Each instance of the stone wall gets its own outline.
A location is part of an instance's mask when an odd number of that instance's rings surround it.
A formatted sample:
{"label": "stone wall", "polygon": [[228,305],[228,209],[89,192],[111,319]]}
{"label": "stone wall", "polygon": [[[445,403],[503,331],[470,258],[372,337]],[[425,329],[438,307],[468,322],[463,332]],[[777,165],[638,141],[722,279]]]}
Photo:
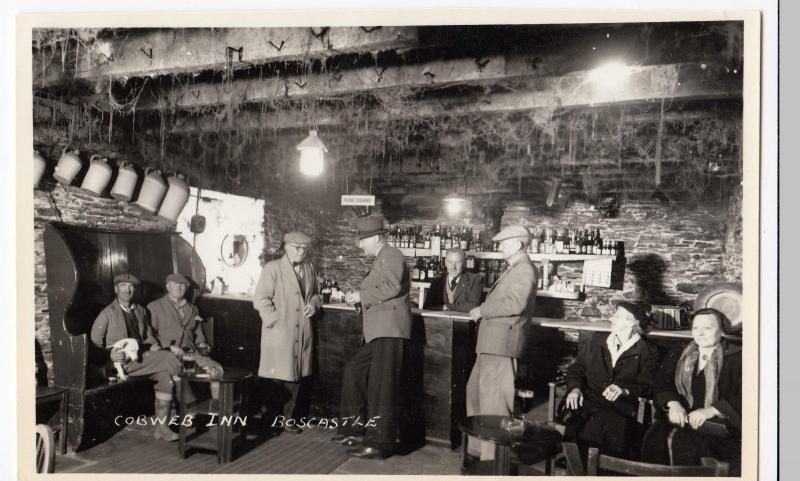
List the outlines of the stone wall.
{"label": "stone wall", "polygon": [[[704,287],[717,282],[741,282],[741,241],[740,193],[729,203],[663,203],[656,201],[624,201],[616,218],[602,218],[592,205],[582,202],[571,202],[567,207],[552,209],[518,200],[505,202],[502,226],[519,223],[540,228],[579,228],[600,229],[603,238],[624,241],[626,260],[622,282],[611,289],[588,287],[583,301],[566,301],[542,298],[537,314],[548,317],[595,318],[609,316],[613,310],[613,302],[624,299],[660,304],[678,305],[691,302]],[[344,289],[356,288],[370,261],[362,256],[357,246],[352,221],[356,217],[349,209],[335,208],[312,210],[276,204],[272,202],[265,207],[265,231],[267,235],[268,255],[274,255],[284,232],[294,229],[304,230],[315,238],[314,260],[320,269],[320,275],[337,280]],[[439,217],[433,218],[398,219],[398,224],[468,224],[481,231],[485,226],[474,218],[454,222]],[[581,263],[560,263],[556,272],[563,277],[579,280],[581,271]]]}

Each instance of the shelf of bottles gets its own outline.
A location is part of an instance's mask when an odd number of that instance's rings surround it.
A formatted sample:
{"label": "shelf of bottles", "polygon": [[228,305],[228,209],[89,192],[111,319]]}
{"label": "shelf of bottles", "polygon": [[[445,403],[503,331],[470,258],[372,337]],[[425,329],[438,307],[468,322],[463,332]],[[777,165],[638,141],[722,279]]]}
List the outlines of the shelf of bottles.
{"label": "shelf of bottles", "polygon": [[[436,226],[424,228],[420,226],[404,227],[395,226],[390,229],[387,240],[389,244],[399,248],[405,256],[418,259],[411,270],[412,284],[420,289],[430,287],[430,281],[443,275],[445,271],[444,256],[449,249],[459,248],[465,251],[465,269],[484,276],[487,292],[508,265],[497,250],[499,243],[485,242],[467,226]],[[528,250],[530,260],[542,263],[538,268],[538,296],[565,299],[582,299],[584,285],[561,278],[555,274],[550,262],[579,262],[603,259],[612,260],[625,254],[623,242],[602,238],[600,229],[540,229],[535,226],[532,230],[532,241]]]}
{"label": "shelf of bottles", "polygon": [[[397,247],[408,257],[439,257],[444,255],[448,249],[461,248],[467,255],[480,259],[502,259],[498,243],[484,240],[468,226],[444,226],[436,225],[425,228],[421,226],[401,227],[395,226],[390,229],[387,240],[388,244]],[[540,229],[536,226],[532,230],[532,238],[528,251],[529,257],[535,261],[581,261],[602,258],[615,258],[621,253],[623,245],[621,241],[602,238],[600,229]]]}

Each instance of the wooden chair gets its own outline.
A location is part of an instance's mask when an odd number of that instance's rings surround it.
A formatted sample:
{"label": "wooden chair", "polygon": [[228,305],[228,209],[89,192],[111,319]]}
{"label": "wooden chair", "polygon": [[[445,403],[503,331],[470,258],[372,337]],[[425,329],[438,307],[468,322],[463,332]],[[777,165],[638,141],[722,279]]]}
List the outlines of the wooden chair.
{"label": "wooden chair", "polygon": [[55,462],[55,448],[54,435],[50,427],[44,424],[38,424],[35,431],[36,445],[36,473],[53,473]]}
{"label": "wooden chair", "polygon": [[728,476],[729,464],[712,458],[702,458],[702,466],[674,466],[632,461],[601,454],[597,448],[589,448],[586,466],[585,469],[576,443],[563,442],[563,448],[567,462],[567,476],[597,476],[599,470],[620,474],[635,476],[670,477],[693,477],[697,476],[712,477],[724,477]]}
{"label": "wooden chair", "polygon": [[[556,421],[558,404],[560,400],[556,400],[556,388],[564,383],[559,383],[549,382],[547,421],[548,424],[556,429],[563,434],[565,427],[564,425]],[[638,397],[637,422],[646,428],[654,422],[656,413],[652,399]]]}

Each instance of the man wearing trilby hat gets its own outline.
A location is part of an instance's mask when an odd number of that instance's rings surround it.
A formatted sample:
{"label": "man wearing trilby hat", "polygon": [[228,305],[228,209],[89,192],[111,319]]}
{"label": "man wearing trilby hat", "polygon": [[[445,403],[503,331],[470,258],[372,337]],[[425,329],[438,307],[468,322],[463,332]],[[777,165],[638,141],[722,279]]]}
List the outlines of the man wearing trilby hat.
{"label": "man wearing trilby hat", "polygon": [[365,416],[376,421],[365,425],[340,424],[338,436],[333,437],[334,442],[355,447],[347,452],[353,456],[371,459],[381,459],[390,455],[399,445],[399,425],[402,415],[400,411],[400,382],[405,346],[411,334],[411,314],[409,297],[410,285],[409,272],[402,252],[386,243],[383,219],[376,217],[356,219],[360,247],[366,255],[376,257],[360,284],[360,289],[351,299],[352,304],[360,302],[362,307],[364,343],[344,367],[340,411],[340,418],[361,417],[362,424],[366,421]]}
{"label": "man wearing trilby hat", "polygon": [[268,397],[283,415],[283,419],[276,418],[269,423],[274,427],[282,426],[285,431],[298,435],[302,430],[292,421],[296,402],[302,379],[311,374],[312,341],[311,319],[323,304],[319,291],[316,272],[312,265],[305,260],[312,239],[302,232],[289,232],[284,237],[285,255],[279,259],[268,262],[263,268],[254,293],[253,304],[262,319],[261,353],[258,376],[267,379]]}
{"label": "man wearing trilby hat", "polygon": [[[526,252],[530,239],[530,233],[525,226],[515,225],[504,229],[491,239],[495,242],[499,242],[501,255],[508,262],[508,268],[497,280],[488,293],[484,302],[470,311],[470,318],[480,322],[476,348],[477,357],[467,385],[467,416],[480,415],[497,415],[510,416],[513,410],[514,398],[514,384],[516,373],[516,361],[523,352],[526,328],[533,315],[537,284],[536,271]],[[494,459],[494,446],[487,442],[480,442],[480,456],[482,460]],[[468,445],[471,451],[479,446],[477,439],[470,437]]]}

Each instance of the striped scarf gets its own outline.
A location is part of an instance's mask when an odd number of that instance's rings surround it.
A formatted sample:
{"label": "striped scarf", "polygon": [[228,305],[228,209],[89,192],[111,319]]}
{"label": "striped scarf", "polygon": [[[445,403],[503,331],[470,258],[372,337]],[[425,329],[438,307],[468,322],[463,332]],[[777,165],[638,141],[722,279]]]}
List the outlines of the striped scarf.
{"label": "striped scarf", "polygon": [[[692,378],[697,366],[699,359],[699,346],[694,342],[690,342],[683,351],[678,362],[675,374],[675,383],[678,391],[688,402],[690,407],[694,405],[694,401],[692,393]],[[705,393],[704,408],[710,407],[718,398],[718,392],[717,385],[723,362],[723,348],[720,343],[714,349],[704,369],[705,373]]]}

